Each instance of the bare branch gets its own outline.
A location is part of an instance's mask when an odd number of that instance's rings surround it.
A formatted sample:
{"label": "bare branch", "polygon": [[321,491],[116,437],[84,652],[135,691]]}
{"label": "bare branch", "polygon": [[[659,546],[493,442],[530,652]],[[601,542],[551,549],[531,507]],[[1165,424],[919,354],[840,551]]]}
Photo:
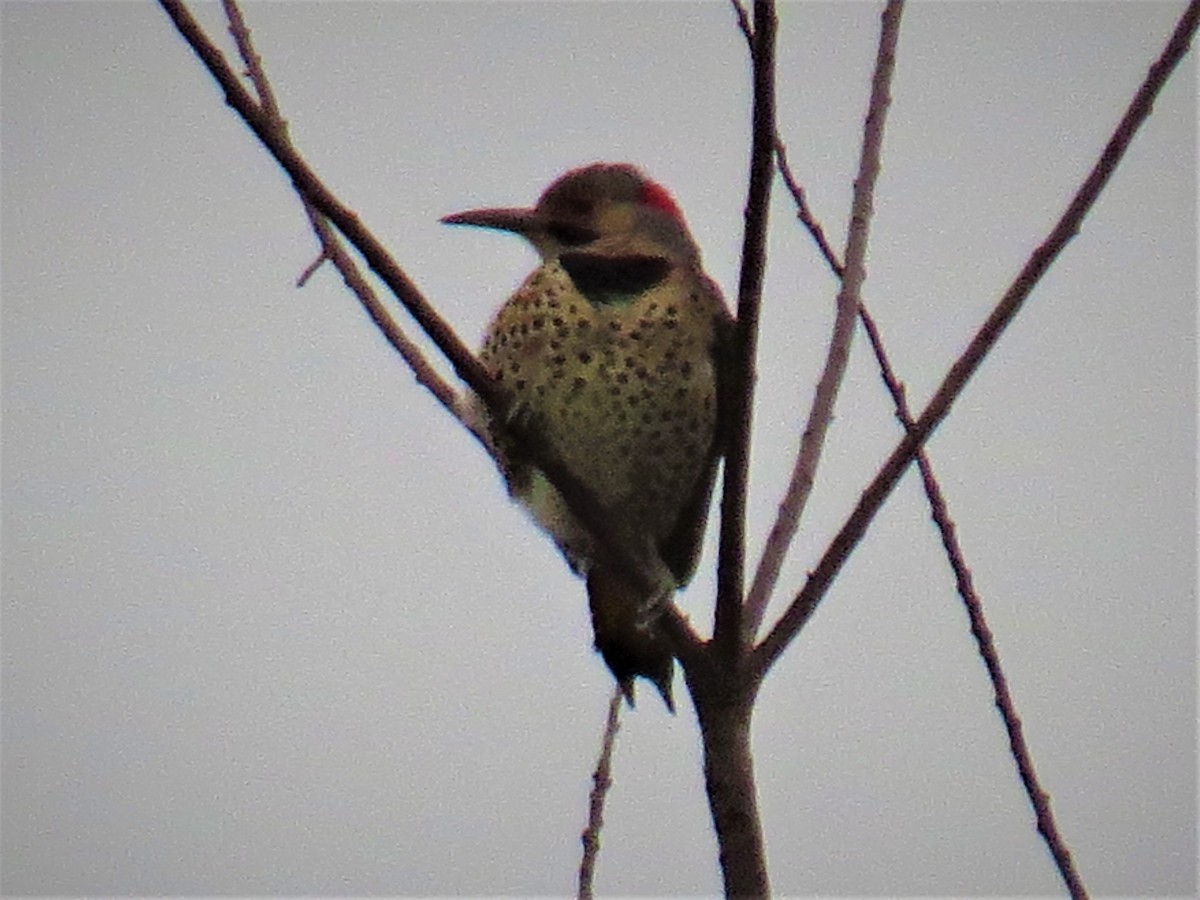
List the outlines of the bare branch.
{"label": "bare branch", "polygon": [[254,87],[264,111],[276,120],[277,127],[286,133],[287,123],[282,117],[272,88],[265,74],[261,59],[253,47],[250,32],[235,0],[222,0],[222,5],[229,23],[229,30],[246,68],[246,73]]}
{"label": "bare branch", "polygon": [[743,593],[745,512],[759,314],[766,257],[766,235],[773,166],[773,140],[775,132],[775,44],[776,22],[774,7],[770,0],[758,0],[754,3],[753,76],[753,129],[749,186],[746,208],[735,338],[722,387],[727,439],[724,467],[717,596],[713,637],[714,646],[727,661],[738,660],[747,646],[741,625]]}
{"label": "bare branch", "polygon": [[786,147],[777,135],[775,141],[775,150],[777,166],[782,177],[797,206],[797,217],[809,232],[832,271],[840,280],[844,274],[844,267],[828,243],[822,227],[813,215],[807,203],[805,192],[793,174],[788,161]]}
{"label": "bare branch", "polygon": [[753,53],[754,37],[752,28],[747,10],[741,0],[731,0],[737,21],[738,27],[747,42],[748,49]]}
{"label": "bare branch", "polygon": [[581,835],[583,850],[579,871],[577,897],[581,900],[590,900],[593,896],[594,869],[600,846],[600,835],[603,824],[603,810],[608,791],[611,787],[611,761],[616,736],[619,729],[619,716],[623,698],[622,690],[619,685],[614,691],[610,700],[605,728],[602,739],[602,748],[592,777],[593,786],[589,796],[589,811],[587,825]]}
{"label": "bare branch", "polygon": [[858,174],[855,183],[845,257],[846,262],[828,354],[816,391],[791,479],[768,539],[747,600],[744,626],[747,640],[752,640],[760,624],[813,485],[820,456],[846,368],[862,286],[866,276],[865,261],[875,186],[879,174],[883,134],[890,97],[890,88],[904,0],[890,0],[882,15],[881,33],[866,120]]}
{"label": "bare branch", "polygon": [[[750,743],[750,720],[758,684],[745,667],[748,645],[742,630],[745,508],[759,315],[766,254],[766,233],[771,184],[775,119],[775,9],[771,0],[755,0],[753,30],[750,45],[753,73],[752,146],[735,332],[722,367],[721,384],[725,451],[717,596],[713,637],[709,646],[693,660],[685,660],[684,671],[699,719],[703,743],[705,785],[718,845],[725,895],[731,897],[767,897],[770,891]],[[751,35],[742,14],[738,15],[744,34]]]}
{"label": "bare branch", "polygon": [[[923,446],[917,456],[917,462],[926,496],[948,560],[955,577],[957,589],[969,619],[972,633],[992,684],[996,705],[1009,739],[1010,749],[1026,792],[1035,811],[1038,827],[1064,880],[1074,897],[1084,896],[1082,881],[1074,866],[1067,846],[1060,834],[1050,806],[1048,793],[1041,787],[1023,731],[986,618],[944,497]],[[860,317],[879,363],[883,380],[894,401],[897,416],[907,429],[913,427],[904,390],[894,374],[875,322],[864,307],[860,307]]]}
{"label": "bare branch", "polygon": [[308,282],[324,264],[329,258],[323,249],[314,259],[301,273],[297,278],[295,284],[297,288],[304,288]]}
{"label": "bare branch", "polygon": [[927,462],[922,455],[918,460],[922,478],[931,505],[933,517],[942,535],[943,544],[954,571],[959,594],[962,598],[970,621],[972,635],[975,639],[993,687],[995,705],[1002,719],[1021,781],[1035,813],[1038,828],[1072,897],[1083,898],[1088,895],[1068,848],[1059,831],[1051,806],[1049,793],[1041,786],[1014,702],[1011,696],[981,603],[975,591],[971,573],[963,558],[957,541],[956,530]]}
{"label": "bare branch", "polygon": [[811,616],[833,580],[925,440],[942,421],[965,386],[1019,310],[1038,281],[1078,231],[1080,224],[1116,169],[1134,135],[1152,110],[1154,99],[1187,50],[1200,16],[1200,0],[1191,0],[1159,59],[1151,68],[1100,157],[1045,241],[1038,247],[958,360],[954,363],[936,393],[911,430],[889,456],[796,598],[762,643],[754,651],[753,669],[761,675],[766,672]]}

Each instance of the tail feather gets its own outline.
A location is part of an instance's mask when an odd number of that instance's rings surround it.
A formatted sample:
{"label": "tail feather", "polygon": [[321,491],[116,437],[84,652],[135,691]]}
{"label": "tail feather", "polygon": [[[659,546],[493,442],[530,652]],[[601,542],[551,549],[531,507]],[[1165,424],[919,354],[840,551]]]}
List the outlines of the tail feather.
{"label": "tail feather", "polygon": [[634,707],[634,679],[639,676],[647,678],[655,685],[669,711],[675,712],[672,690],[674,661],[669,644],[655,622],[644,623],[640,621],[648,603],[630,583],[619,575],[603,568],[593,566],[587,574],[587,587],[593,626],[595,647],[601,654],[617,681],[629,705]]}

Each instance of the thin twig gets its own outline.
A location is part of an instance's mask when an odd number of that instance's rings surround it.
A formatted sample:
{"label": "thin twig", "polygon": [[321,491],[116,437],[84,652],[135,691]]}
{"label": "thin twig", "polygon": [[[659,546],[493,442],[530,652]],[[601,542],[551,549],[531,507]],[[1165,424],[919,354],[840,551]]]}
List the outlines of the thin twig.
{"label": "thin twig", "polygon": [[600,846],[600,835],[603,825],[603,811],[608,792],[612,786],[611,771],[611,760],[619,725],[620,710],[622,705],[623,693],[618,685],[611,697],[602,742],[602,748],[592,777],[593,786],[589,794],[588,822],[581,836],[583,851],[580,864],[577,895],[580,900],[590,900],[593,895],[594,869]]}
{"label": "thin twig", "polygon": [[910,431],[889,456],[793,602],[761,644],[754,650],[752,668],[760,675],[766,672],[812,615],[830,585],[925,440],[942,421],[965,386],[1024,303],[1033,288],[1071,240],[1118,165],[1134,135],[1152,110],[1154,99],[1187,50],[1200,16],[1200,0],[1191,0],[1158,61],[1151,68],[1094,167],[1044,242],[1037,248],[961,356],[950,369],[943,382]]}
{"label": "thin twig", "polygon": [[803,188],[795,178],[788,162],[786,147],[777,135],[775,141],[775,152],[778,169],[797,206],[797,216],[813,238],[830,268],[839,280],[843,277],[845,269],[826,239],[823,228],[811,212]]}
{"label": "thin twig", "polygon": [[[845,255],[845,264],[828,352],[803,435],[791,478],[770,533],[747,598],[744,626],[748,641],[757,631],[814,484],[815,475],[847,364],[862,287],[866,277],[865,263],[875,187],[881,165],[882,140],[890,98],[890,88],[904,0],[889,0],[882,15],[881,31],[853,198]],[[773,140],[772,149],[778,152],[777,142]]]}
{"label": "thin twig", "polygon": [[[943,494],[924,446],[917,457],[917,463],[934,522],[937,528],[979,651],[993,688],[995,703],[1008,736],[1011,754],[1015,762],[1024,788],[1037,817],[1038,829],[1047,845],[1063,879],[1074,897],[1085,896],[1082,880],[1074,867],[1069,850],[1058,829],[1047,795],[1036,775],[1032,754],[1024,737],[1021,721],[1010,693],[999,656],[968,566]],[[860,317],[880,366],[882,378],[894,401],[897,416],[908,429],[912,424],[903,387],[896,378],[874,321],[865,308],[860,307]]]}
{"label": "thin twig", "polygon": [[253,46],[250,31],[235,0],[222,0],[222,6],[229,23],[229,29],[243,62],[246,66],[246,73],[254,87],[261,105],[266,114],[276,120],[277,127],[283,132],[287,132],[287,124],[280,112],[273,90],[266,76],[261,58]]}
{"label": "thin twig", "polygon": [[738,27],[746,41],[749,49],[753,54],[754,44],[753,29],[751,25],[749,15],[743,3],[739,0],[731,0],[731,4],[734,10]]}
{"label": "thin twig", "polygon": [[297,278],[295,284],[296,288],[301,288],[305,287],[311,278],[324,264],[329,259],[323,249],[306,268],[301,273]]}
{"label": "thin twig", "polygon": [[759,317],[766,258],[766,236],[773,167],[773,139],[775,132],[775,47],[776,19],[772,2],[757,0],[754,4],[752,141],[748,195],[744,214],[745,222],[734,347],[729,364],[731,371],[723,379],[723,413],[727,418],[727,441],[723,480],[717,598],[712,642],[718,653],[729,662],[739,659],[747,646],[741,623],[743,604],[745,515]]}

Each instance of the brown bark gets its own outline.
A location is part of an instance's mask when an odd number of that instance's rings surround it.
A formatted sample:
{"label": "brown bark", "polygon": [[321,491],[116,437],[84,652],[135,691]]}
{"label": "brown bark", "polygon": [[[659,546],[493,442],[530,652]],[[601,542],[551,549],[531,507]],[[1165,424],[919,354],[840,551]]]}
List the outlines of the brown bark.
{"label": "brown bark", "polygon": [[727,898],[768,897],[770,893],[750,742],[750,726],[757,684],[746,677],[742,670],[734,670],[719,662],[714,665],[694,666],[686,673],[699,717],[703,747],[705,785],[719,847],[719,859]]}

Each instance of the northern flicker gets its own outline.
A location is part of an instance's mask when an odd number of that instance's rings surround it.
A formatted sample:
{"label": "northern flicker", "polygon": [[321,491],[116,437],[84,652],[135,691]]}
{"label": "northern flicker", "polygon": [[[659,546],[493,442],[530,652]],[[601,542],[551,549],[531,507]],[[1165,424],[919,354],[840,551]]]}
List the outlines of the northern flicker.
{"label": "northern flicker", "polygon": [[[646,557],[648,570],[640,580],[603,563],[593,541],[543,474],[509,446],[477,400],[475,410],[491,431],[510,491],[554,539],[573,569],[586,578],[595,644],[632,706],[634,677],[650,679],[672,711],[673,656],[654,616],[696,568],[722,441],[719,432],[719,379],[732,322],[717,285],[702,271],[699,251],[670,193],[629,164],[595,164],[567,172],[546,189],[533,208],[478,209],[446,216],[442,222],[505,230],[526,238],[538,252],[542,262],[498,311],[485,334],[480,358],[488,372],[513,396],[512,416],[530,417],[555,456],[591,489],[620,533]],[[658,585],[650,593],[638,583]]]}

